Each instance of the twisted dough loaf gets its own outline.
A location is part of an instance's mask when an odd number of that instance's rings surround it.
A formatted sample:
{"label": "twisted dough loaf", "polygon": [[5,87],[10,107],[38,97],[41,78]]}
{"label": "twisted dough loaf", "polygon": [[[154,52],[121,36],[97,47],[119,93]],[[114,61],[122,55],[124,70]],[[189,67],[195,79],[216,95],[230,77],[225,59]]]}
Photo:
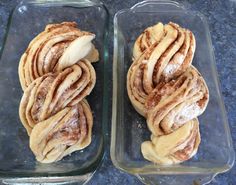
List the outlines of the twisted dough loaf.
{"label": "twisted dough loaf", "polygon": [[196,68],[191,65],[195,50],[195,39],[193,34],[190,30],[185,29],[174,23],[171,22],[166,25],[159,23],[153,26],[149,27],[139,36],[134,45],[133,52],[133,62],[130,67],[127,76],[127,87],[128,95],[134,108],[143,116],[147,119],[147,125],[152,134],[151,141],[146,141],[141,144],[141,152],[146,159],[158,164],[170,164],[179,163],[189,159],[197,152],[200,141],[199,123],[196,117],[200,115],[205,111],[209,98],[209,92],[206,83]]}
{"label": "twisted dough loaf", "polygon": [[132,65],[129,69],[127,77],[127,84],[128,94],[132,104],[137,111],[138,112],[145,117],[146,117],[147,110],[144,105],[146,99],[148,95],[155,87],[160,81],[168,81],[173,78],[177,77],[181,74],[191,65],[193,57],[195,50],[195,39],[193,34],[191,31],[181,28],[178,24],[170,23],[164,26],[162,23],[158,23],[158,24],[152,27],[147,28],[138,38],[135,43],[133,52],[134,56]]}
{"label": "twisted dough loaf", "polygon": [[48,25],[44,32],[40,33],[29,45],[26,51],[21,58],[19,65],[19,77],[24,93],[21,100],[19,110],[19,116],[24,127],[25,127],[30,138],[30,148],[35,155],[37,160],[43,163],[49,163],[57,161],[61,159],[65,156],[77,150],[83,149],[91,143],[93,120],[92,112],[88,103],[85,98],[92,90],[96,82],[96,76],[95,71],[91,63],[98,60],[98,52],[91,42],[95,35],[79,30],[74,22],[63,22],[65,23]]}
{"label": "twisted dough loaf", "polygon": [[81,59],[85,58],[92,62],[98,61],[98,52],[94,46],[91,42],[95,37],[95,35],[89,32],[82,31],[77,28],[77,24],[74,22],[64,22],[60,24],[51,24],[46,26],[45,30],[33,39],[30,43],[24,54],[22,56],[19,65],[19,76],[21,85],[23,90],[34,80],[39,77],[50,72],[60,71],[65,68],[74,64]]}
{"label": "twisted dough loaf", "polygon": [[94,69],[90,62],[84,59],[77,63],[72,66],[67,68],[61,72],[55,73],[50,73],[46,74],[39,78],[33,81],[25,90],[22,98],[20,104],[19,112],[20,118],[29,135],[34,127],[37,123],[46,119],[55,114],[63,109],[68,106],[72,106],[77,104],[91,92],[95,84],[96,80],[95,70]]}

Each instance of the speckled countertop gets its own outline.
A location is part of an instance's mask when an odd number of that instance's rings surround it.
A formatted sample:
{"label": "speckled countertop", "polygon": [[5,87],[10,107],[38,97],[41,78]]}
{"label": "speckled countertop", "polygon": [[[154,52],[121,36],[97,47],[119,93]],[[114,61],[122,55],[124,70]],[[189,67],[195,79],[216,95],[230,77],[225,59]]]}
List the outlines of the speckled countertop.
{"label": "speckled countertop", "polygon": [[[191,0],[187,1],[185,0],[180,2],[194,10],[198,10],[207,17],[210,29],[215,55],[219,77],[229,121],[234,145],[234,149],[236,149],[236,83],[236,1],[218,0]],[[102,184],[113,184],[111,185],[130,184],[134,185],[142,184],[136,177],[120,171],[114,167],[110,159],[109,148],[108,145],[103,163],[92,178],[88,183],[89,185]],[[7,22],[10,11],[15,7],[19,0],[0,0],[0,49],[1,49],[4,36],[5,35]],[[136,0],[122,1],[124,0],[105,0],[103,1],[106,5],[110,13],[110,25],[113,25],[113,17],[116,12],[121,9],[130,7],[140,1]],[[210,184],[213,185],[236,185],[236,165],[228,172],[217,176]],[[112,60],[113,46],[113,26],[110,26],[110,53],[110,60]],[[109,82],[110,88],[113,82]],[[108,68],[112,70],[112,67]],[[110,121],[109,126],[110,128]]]}

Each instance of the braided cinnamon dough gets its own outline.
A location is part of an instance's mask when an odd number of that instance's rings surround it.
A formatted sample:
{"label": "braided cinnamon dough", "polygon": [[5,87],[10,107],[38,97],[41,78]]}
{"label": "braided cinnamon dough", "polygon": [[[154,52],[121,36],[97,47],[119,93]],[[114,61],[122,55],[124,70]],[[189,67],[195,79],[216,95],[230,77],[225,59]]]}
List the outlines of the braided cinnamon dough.
{"label": "braided cinnamon dough", "polygon": [[200,139],[199,124],[197,119],[194,119],[189,121],[175,131],[170,134],[157,137],[156,137],[152,135],[151,137],[151,141],[146,141],[142,143],[141,148],[142,153],[145,159],[152,161],[159,164],[166,164],[164,165],[179,163],[185,161],[189,159],[197,153],[198,147],[200,143]]}
{"label": "braided cinnamon dough", "polygon": [[92,129],[93,121],[91,110],[86,100],[84,100],[72,107],[67,107],[49,118],[38,123],[35,126],[30,136],[30,147],[35,155],[37,160],[43,163],[49,163],[57,161],[61,159],[65,156],[77,150],[81,150],[90,144],[91,140],[91,133]]}
{"label": "braided cinnamon dough", "polygon": [[20,82],[23,90],[34,80],[39,77],[50,72],[60,71],[65,68],[74,64],[81,59],[85,58],[92,62],[98,61],[99,54],[91,42],[96,36],[90,32],[82,31],[76,27],[78,25],[74,22],[64,22],[60,24],[51,24],[46,26],[45,30],[33,39],[30,43],[24,54],[22,56],[20,61],[18,70],[19,74]]}
{"label": "braided cinnamon dough", "polygon": [[84,59],[77,63],[72,66],[67,68],[61,72],[57,73],[50,73],[46,74],[39,78],[33,81],[25,90],[22,98],[20,104],[19,113],[21,120],[27,131],[29,135],[34,126],[39,122],[44,120],[55,114],[63,109],[67,106],[72,106],[77,104],[91,92],[95,84],[96,80],[95,71],[93,67],[90,62]]}
{"label": "braided cinnamon dough", "polygon": [[150,130],[155,136],[166,134],[168,134],[174,131],[185,123],[194,118],[202,114],[205,110],[208,103],[209,98],[209,94],[208,89],[204,80],[196,69],[196,68],[192,66],[187,69],[187,71],[180,76],[178,78],[166,83],[159,83],[156,87],[148,96],[145,102],[145,107],[149,110],[147,116],[147,123]]}
{"label": "braided cinnamon dough", "polygon": [[196,117],[202,114],[205,110],[209,100],[209,92],[206,83],[196,68],[191,65],[196,47],[195,38],[192,32],[171,22],[165,25],[161,23],[148,27],[138,38],[135,42],[133,50],[133,61],[127,74],[127,90],[130,101],[137,112],[146,118],[148,127],[152,134],[151,141],[145,141],[141,147],[141,152],[146,159],[158,164],[170,164],[179,163],[189,159],[196,153],[200,142],[199,124]]}
{"label": "braided cinnamon dough", "polygon": [[32,40],[26,51],[21,58],[19,65],[19,77],[24,93],[21,100],[19,110],[19,116],[24,127],[25,127],[30,138],[30,147],[39,162],[46,163],[54,162],[60,160],[65,156],[77,150],[80,150],[86,147],[91,143],[93,120],[92,112],[86,98],[90,93],[94,87],[96,82],[96,73],[91,63],[98,61],[98,53],[91,41],[94,39],[95,35],[91,33],[79,30],[74,22],[65,22],[60,24],[53,24],[46,26],[45,31],[41,33]]}
{"label": "braided cinnamon dough", "polygon": [[164,26],[161,22],[156,25],[148,28],[139,36],[134,45],[133,54],[134,54],[132,66],[129,69],[127,77],[127,84],[128,94],[132,104],[137,111],[142,115],[146,117],[147,110],[144,105],[145,100],[149,94],[159,82],[164,81],[168,81],[173,78],[177,77],[181,74],[191,65],[193,57],[195,50],[195,38],[192,32],[186,29],[182,28],[178,25],[174,23],[170,23]]}

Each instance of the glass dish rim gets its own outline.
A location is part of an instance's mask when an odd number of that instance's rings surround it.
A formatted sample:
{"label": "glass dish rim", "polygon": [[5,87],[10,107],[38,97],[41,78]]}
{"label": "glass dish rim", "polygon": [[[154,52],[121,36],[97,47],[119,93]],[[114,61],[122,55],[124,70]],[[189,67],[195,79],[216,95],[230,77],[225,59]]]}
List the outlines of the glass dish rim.
{"label": "glass dish rim", "polygon": [[[157,1],[153,0],[145,0],[140,2],[129,8],[119,10],[115,15],[113,20],[114,26],[114,40],[113,63],[113,87],[112,118],[111,145],[110,152],[111,159],[115,167],[126,172],[137,175],[138,174],[156,174],[160,175],[187,174],[216,174],[225,172],[232,168],[234,164],[235,158],[235,153],[233,148],[233,144],[230,130],[227,115],[225,108],[224,101],[219,81],[218,74],[216,67],[215,57],[212,47],[210,53],[212,58],[213,78],[215,82],[218,92],[220,100],[220,111],[222,112],[223,120],[223,124],[226,132],[227,144],[230,150],[229,149],[230,154],[227,162],[224,166],[215,168],[182,167],[178,167],[170,169],[166,168],[163,166],[159,167],[152,164],[150,168],[146,167],[142,168],[137,168],[128,166],[120,162],[116,158],[115,152],[116,142],[116,127],[118,123],[117,120],[117,101],[118,91],[117,76],[116,71],[118,63],[118,41],[117,36],[119,31],[118,24],[118,18],[119,16],[128,12],[143,13],[148,13],[145,11],[141,11],[135,12],[135,9],[140,8],[140,6],[145,6],[149,4],[164,4],[162,3],[168,4],[174,6],[178,10],[171,10],[171,12],[176,13],[182,12],[189,13],[193,14],[199,17],[203,23],[206,29],[207,38],[207,42],[212,46],[211,36],[210,33],[209,28],[206,17],[201,13],[199,11],[191,10],[187,8],[182,4],[175,1],[169,0],[166,1],[162,0]],[[158,10],[158,12],[169,12],[169,10]]]}
{"label": "glass dish rim", "polygon": [[0,62],[2,57],[5,46],[7,37],[8,37],[9,31],[14,13],[18,7],[25,5],[32,5],[48,7],[56,6],[65,7],[83,8],[90,7],[101,7],[106,13],[105,26],[103,51],[104,52],[100,54],[103,56],[103,68],[104,74],[102,74],[103,82],[103,97],[102,103],[103,101],[102,120],[102,139],[101,137],[102,142],[101,147],[98,148],[98,152],[95,159],[87,166],[83,169],[75,170],[63,173],[58,172],[52,174],[44,172],[39,172],[32,174],[30,171],[26,172],[13,172],[9,173],[8,171],[4,171],[0,170],[0,180],[5,181],[12,179],[17,179],[20,183],[27,182],[27,179],[34,180],[38,181],[45,177],[44,182],[47,182],[47,180],[52,181],[60,179],[61,181],[66,180],[72,181],[78,179],[82,175],[91,173],[93,174],[101,164],[103,160],[105,152],[106,139],[107,125],[108,118],[106,113],[108,108],[108,96],[106,91],[107,87],[107,83],[105,83],[108,77],[107,71],[108,59],[108,37],[109,29],[108,25],[109,21],[109,12],[105,5],[99,0],[67,0],[69,1],[61,0],[21,0],[10,12],[7,22],[6,31],[4,35],[2,43],[2,47],[0,51]]}

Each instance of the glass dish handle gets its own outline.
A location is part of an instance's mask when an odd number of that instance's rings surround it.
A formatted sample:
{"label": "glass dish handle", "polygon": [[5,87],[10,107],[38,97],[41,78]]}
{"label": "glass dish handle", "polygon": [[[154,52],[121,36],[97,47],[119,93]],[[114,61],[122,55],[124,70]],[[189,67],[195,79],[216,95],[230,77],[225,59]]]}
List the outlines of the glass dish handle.
{"label": "glass dish handle", "polygon": [[185,10],[188,8],[182,4],[175,1],[169,0],[146,0],[141,2],[140,2],[136,4],[132,7],[130,9],[136,12],[154,12],[163,10],[162,6],[163,8],[164,6],[165,11],[172,10]]}
{"label": "glass dish handle", "polygon": [[94,172],[90,173],[89,173],[82,175],[75,176],[59,177],[38,177],[20,178],[9,178],[1,179],[0,182],[1,184],[14,185],[12,184],[23,185],[45,184],[56,185],[66,185],[64,184],[73,185],[83,185],[87,183],[91,178],[92,177]]}
{"label": "glass dish handle", "polygon": [[66,5],[71,5],[79,7],[87,7],[91,6],[102,5],[103,7],[103,3],[99,0],[66,0],[68,1],[62,0],[22,0],[20,4],[20,5],[25,4],[31,4],[29,3],[46,6],[59,5],[65,6]]}
{"label": "glass dish handle", "polygon": [[185,175],[161,175],[149,174],[143,175],[145,174],[140,175],[138,174],[136,175],[141,182],[145,184],[152,185],[173,185],[171,184],[180,185],[204,185],[210,183],[214,178],[217,174],[197,174],[189,175],[191,174]]}

